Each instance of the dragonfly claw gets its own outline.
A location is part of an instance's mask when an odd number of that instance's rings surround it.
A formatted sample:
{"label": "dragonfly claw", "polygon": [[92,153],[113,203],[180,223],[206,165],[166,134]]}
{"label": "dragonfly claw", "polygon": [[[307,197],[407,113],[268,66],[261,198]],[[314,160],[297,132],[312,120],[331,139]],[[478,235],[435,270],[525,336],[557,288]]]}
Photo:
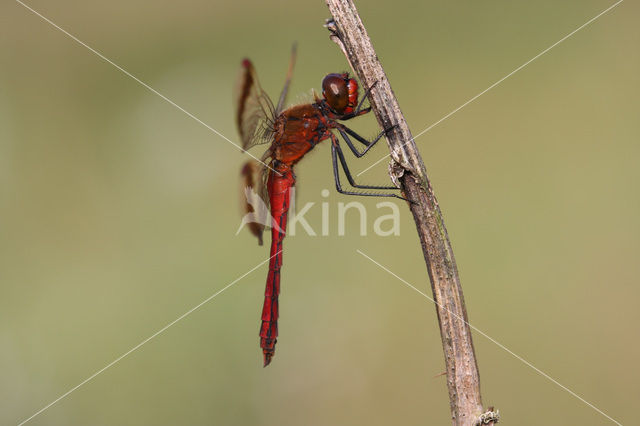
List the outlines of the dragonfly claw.
{"label": "dragonfly claw", "polygon": [[394,124],[384,130],[383,133],[387,135],[392,131],[397,128],[399,128],[399,126],[398,124]]}

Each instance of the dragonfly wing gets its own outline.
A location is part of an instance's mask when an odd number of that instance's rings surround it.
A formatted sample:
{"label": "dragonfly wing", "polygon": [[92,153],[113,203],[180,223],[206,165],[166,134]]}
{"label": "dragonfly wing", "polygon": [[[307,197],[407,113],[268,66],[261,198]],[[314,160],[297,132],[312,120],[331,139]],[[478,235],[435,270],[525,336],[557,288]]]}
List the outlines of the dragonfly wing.
{"label": "dragonfly wing", "polygon": [[269,200],[266,182],[268,175],[268,169],[265,165],[253,160],[250,160],[244,164],[241,170],[242,186],[242,190],[244,198],[242,210],[244,214],[240,228],[246,224],[253,235],[258,238],[259,245],[263,245],[263,234],[265,226],[270,226],[270,209]]}
{"label": "dragonfly wing", "polygon": [[263,144],[272,142],[274,134],[275,109],[271,100],[261,87],[257,77],[257,74],[253,65],[248,59],[244,59],[235,89],[234,96],[236,119],[236,123],[241,140],[243,149],[246,150],[257,144]]}
{"label": "dragonfly wing", "polygon": [[297,54],[297,45],[295,42],[292,47],[290,60],[288,69],[287,74],[283,88],[279,98],[278,104],[276,108],[276,115],[281,113],[283,111],[286,100],[287,99],[288,91],[292,77]]}

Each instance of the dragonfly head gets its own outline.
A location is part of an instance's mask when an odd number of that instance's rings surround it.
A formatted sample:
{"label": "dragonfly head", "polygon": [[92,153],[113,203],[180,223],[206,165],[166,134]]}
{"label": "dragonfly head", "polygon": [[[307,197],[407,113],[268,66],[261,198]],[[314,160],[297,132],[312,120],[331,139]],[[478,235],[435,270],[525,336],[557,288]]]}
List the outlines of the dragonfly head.
{"label": "dragonfly head", "polygon": [[334,73],[326,75],[322,82],[323,96],[327,104],[339,115],[344,115],[352,113],[357,105],[358,97],[358,84],[355,79],[349,77],[348,73],[337,74]]}

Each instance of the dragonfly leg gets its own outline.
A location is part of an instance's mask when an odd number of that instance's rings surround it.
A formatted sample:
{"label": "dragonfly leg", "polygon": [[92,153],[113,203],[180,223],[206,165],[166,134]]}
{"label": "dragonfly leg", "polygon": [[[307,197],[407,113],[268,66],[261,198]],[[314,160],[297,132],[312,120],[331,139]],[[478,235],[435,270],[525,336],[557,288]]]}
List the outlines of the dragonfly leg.
{"label": "dragonfly leg", "polygon": [[335,135],[332,135],[332,143],[331,147],[332,151],[332,160],[336,190],[340,193],[347,195],[372,196],[379,197],[392,197],[408,201],[407,199],[396,194],[384,193],[366,193],[344,190],[341,185],[338,161],[339,161],[351,186],[355,188],[366,189],[395,190],[399,190],[394,186],[385,186],[365,185],[357,184],[354,180],[348,167],[339,143],[339,141]]}
{"label": "dragonfly leg", "polygon": [[368,99],[370,93],[373,88],[377,84],[377,80],[375,83],[366,90],[360,101],[358,105],[354,111],[348,114],[344,115],[339,119],[344,120],[348,120],[358,116],[366,114],[370,112],[372,108],[370,106],[366,108],[362,108],[365,100]]}
{"label": "dragonfly leg", "polygon": [[371,111],[371,107],[365,108],[366,109],[361,109],[363,105],[365,100],[368,99],[372,89],[377,85],[378,81],[376,81],[367,89],[363,95],[361,100],[356,109],[353,113],[353,117],[354,117],[365,114]]}
{"label": "dragonfly leg", "polygon": [[[360,158],[366,154],[383,136],[396,127],[395,125],[381,132],[374,140],[370,141],[356,133],[356,132],[344,125],[340,124],[337,127],[338,130],[354,155],[358,158]],[[355,139],[366,147],[363,152],[360,152],[356,149],[348,135],[350,135]]]}

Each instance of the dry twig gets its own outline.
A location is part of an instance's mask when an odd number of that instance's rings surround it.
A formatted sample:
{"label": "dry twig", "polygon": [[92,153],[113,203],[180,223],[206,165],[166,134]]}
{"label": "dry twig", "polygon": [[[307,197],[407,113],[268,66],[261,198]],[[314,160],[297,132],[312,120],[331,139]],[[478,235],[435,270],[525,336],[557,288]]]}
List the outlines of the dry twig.
{"label": "dry twig", "polygon": [[459,426],[491,425],[497,422],[497,413],[493,413],[493,407],[485,413],[481,399],[479,374],[460,281],[450,242],[437,201],[427,176],[425,167],[397,101],[352,0],[325,0],[334,19],[327,21],[332,40],[340,46],[364,87],[375,85],[370,95],[370,101],[377,120],[383,129],[396,126],[387,137],[392,159],[389,171],[392,179],[403,191],[407,199],[412,202],[410,207],[414,217],[430,279],[438,316],[445,358],[447,380],[453,424]]}

